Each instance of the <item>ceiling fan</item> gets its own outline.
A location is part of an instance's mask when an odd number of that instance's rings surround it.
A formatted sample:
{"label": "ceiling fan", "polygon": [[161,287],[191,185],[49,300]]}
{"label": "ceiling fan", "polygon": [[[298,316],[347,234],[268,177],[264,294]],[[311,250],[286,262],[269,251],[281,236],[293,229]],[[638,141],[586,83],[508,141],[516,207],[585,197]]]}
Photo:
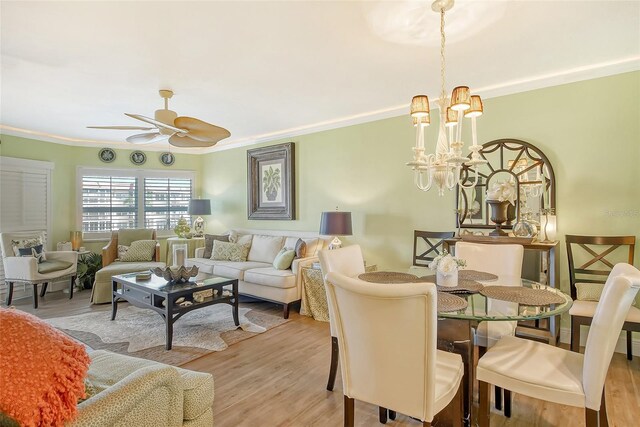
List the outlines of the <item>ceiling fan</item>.
{"label": "ceiling fan", "polygon": [[168,139],[169,144],[178,147],[210,147],[231,135],[227,129],[207,123],[195,118],[184,116],[179,116],[173,111],[168,109],[168,100],[174,95],[172,90],[160,90],[159,94],[164,100],[164,108],[155,111],[154,118],[147,117],[139,114],[123,113],[127,116],[148,123],[154,127],[136,126],[87,126],[87,128],[98,129],[131,130],[151,131],[128,136],[125,141],[135,144],[148,144]]}

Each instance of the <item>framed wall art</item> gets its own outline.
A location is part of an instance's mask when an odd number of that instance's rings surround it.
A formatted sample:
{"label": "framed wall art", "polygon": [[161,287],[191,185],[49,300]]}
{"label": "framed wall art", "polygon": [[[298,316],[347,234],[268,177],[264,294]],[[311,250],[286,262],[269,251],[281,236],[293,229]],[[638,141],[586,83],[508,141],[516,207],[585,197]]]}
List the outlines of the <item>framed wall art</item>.
{"label": "framed wall art", "polygon": [[248,219],[265,220],[295,220],[295,157],[294,142],[281,144],[247,151],[248,197]]}

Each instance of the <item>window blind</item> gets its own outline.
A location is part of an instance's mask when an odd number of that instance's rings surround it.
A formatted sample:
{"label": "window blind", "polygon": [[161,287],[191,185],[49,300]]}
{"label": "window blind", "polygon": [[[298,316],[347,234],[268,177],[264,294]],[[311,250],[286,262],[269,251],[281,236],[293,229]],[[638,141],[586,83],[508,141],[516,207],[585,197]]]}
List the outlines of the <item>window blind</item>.
{"label": "window blind", "polygon": [[102,176],[82,176],[82,231],[87,232],[100,232],[137,227],[138,221],[138,186],[136,177]]}
{"label": "window blind", "polygon": [[145,228],[165,229],[171,229],[175,227],[179,218],[183,216],[190,225],[191,222],[188,210],[189,201],[192,196],[192,180],[183,178],[144,178],[144,224]]}

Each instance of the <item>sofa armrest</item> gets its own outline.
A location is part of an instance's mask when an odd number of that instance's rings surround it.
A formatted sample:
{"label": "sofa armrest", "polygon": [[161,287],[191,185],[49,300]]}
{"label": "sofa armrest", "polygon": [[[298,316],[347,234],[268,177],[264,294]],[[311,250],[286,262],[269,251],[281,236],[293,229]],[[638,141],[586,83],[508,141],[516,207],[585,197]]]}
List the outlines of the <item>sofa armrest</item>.
{"label": "sofa armrest", "polygon": [[38,263],[35,257],[3,257],[5,278],[6,281],[11,281],[11,279],[16,279],[31,280],[35,278],[38,273],[37,267]]}
{"label": "sofa armrest", "polygon": [[298,275],[301,269],[307,267],[308,267],[315,262],[319,262],[319,258],[316,256],[312,256],[308,257],[295,259],[293,260],[291,268],[293,273],[294,274]]}
{"label": "sofa armrest", "polygon": [[204,250],[205,252],[205,247],[199,247],[201,248],[196,248],[195,251],[194,257],[197,258],[203,258]]}
{"label": "sofa armrest", "polygon": [[78,253],[74,251],[53,251],[45,253],[46,259],[51,260],[57,260],[69,262],[73,263],[74,267],[77,266]]}
{"label": "sofa armrest", "polygon": [[164,365],[151,365],[137,370],[110,387],[83,402],[78,405],[78,417],[66,426],[71,427],[81,427],[112,426],[118,424],[126,416],[128,420],[135,419],[142,424],[149,415],[137,407],[143,407],[148,399],[159,398],[151,394],[161,388],[166,388],[168,401],[157,405],[158,408],[165,408],[167,412],[163,418],[167,421],[165,426],[177,426],[183,424],[183,392],[180,375],[175,368]]}

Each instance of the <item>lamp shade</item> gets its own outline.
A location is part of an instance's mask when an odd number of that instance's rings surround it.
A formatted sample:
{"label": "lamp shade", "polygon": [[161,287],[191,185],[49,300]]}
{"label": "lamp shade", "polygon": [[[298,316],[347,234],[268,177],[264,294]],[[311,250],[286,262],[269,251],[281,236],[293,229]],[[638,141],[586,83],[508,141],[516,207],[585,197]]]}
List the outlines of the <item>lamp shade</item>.
{"label": "lamp shade", "polygon": [[426,126],[429,126],[430,124],[430,117],[428,114],[427,116],[419,117],[412,117],[413,125],[416,126],[420,123]]}
{"label": "lamp shade", "polygon": [[430,115],[429,101],[427,95],[417,95],[413,97],[411,104],[410,111],[412,117],[424,117]]}
{"label": "lamp shade", "polygon": [[470,91],[469,87],[465,86],[459,86],[454,88],[452,93],[451,100],[451,109],[458,111],[462,111],[467,110],[470,106]]}
{"label": "lamp shade", "polygon": [[483,115],[483,104],[480,96],[476,95],[472,95],[470,99],[470,108],[464,112],[464,117],[477,117]]}
{"label": "lamp shade", "polygon": [[452,109],[450,108],[452,107],[447,107],[446,111],[446,115],[445,126],[448,127],[456,126],[458,121],[458,112]]}
{"label": "lamp shade", "polygon": [[211,204],[209,199],[192,199],[189,201],[188,214],[191,215],[211,215]]}
{"label": "lamp shade", "polygon": [[320,228],[319,234],[329,236],[347,236],[352,235],[352,229],[351,212],[345,212],[332,211],[328,212],[322,212]]}

